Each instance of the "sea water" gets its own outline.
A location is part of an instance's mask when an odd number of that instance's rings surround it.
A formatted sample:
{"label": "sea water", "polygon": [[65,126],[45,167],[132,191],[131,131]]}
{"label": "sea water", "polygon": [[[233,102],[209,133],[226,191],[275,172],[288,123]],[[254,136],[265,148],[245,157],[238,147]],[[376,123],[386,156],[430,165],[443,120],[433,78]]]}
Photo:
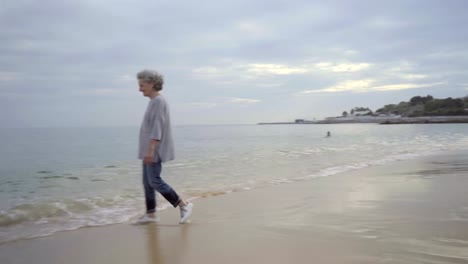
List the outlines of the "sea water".
{"label": "sea water", "polygon": [[[235,192],[248,191],[296,181],[311,181],[318,177],[332,177],[336,174],[364,168],[446,151],[468,149],[468,125],[459,124],[383,125],[371,124],[341,124],[337,125],[236,125],[214,126],[174,126],[176,160],[164,164],[162,176],[177,192],[187,199],[195,199]],[[141,180],[141,161],[136,159],[137,153],[138,127],[110,127],[106,128],[22,128],[0,129],[0,243],[18,239],[49,235],[58,231],[71,230],[87,226],[96,226],[127,222],[144,212],[144,201]],[[163,210],[171,206],[159,195],[158,209]],[[329,130],[332,137],[325,137]]]}

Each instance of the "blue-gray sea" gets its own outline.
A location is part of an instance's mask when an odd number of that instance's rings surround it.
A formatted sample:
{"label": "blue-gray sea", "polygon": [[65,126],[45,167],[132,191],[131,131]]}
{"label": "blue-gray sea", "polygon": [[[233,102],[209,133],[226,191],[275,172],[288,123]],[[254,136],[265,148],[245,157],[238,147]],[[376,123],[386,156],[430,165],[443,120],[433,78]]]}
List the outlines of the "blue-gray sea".
{"label": "blue-gray sea", "polygon": [[[252,191],[256,189],[296,181],[312,181],[318,177],[332,177],[338,173],[365,168],[447,151],[468,149],[468,124],[390,125],[361,124],[342,124],[338,125],[236,125],[214,126],[175,126],[176,159],[163,165],[163,178],[188,200],[239,191]],[[110,127],[106,128],[22,128],[0,129],[0,243],[18,239],[49,235],[58,231],[71,230],[87,226],[96,226],[127,222],[144,212],[144,202],[141,184],[141,161],[136,159],[137,153],[138,127]],[[159,196],[158,208],[162,210],[169,207],[168,203]],[[327,131],[331,131],[331,137],[325,137]]]}

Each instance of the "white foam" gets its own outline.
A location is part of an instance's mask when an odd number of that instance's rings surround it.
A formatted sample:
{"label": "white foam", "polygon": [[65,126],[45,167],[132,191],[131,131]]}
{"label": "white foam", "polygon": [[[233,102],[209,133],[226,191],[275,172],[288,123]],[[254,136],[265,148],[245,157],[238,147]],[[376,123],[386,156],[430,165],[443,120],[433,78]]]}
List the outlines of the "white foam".
{"label": "white foam", "polygon": [[[62,213],[54,214],[50,216],[46,215],[39,215],[39,218],[34,215],[36,212],[27,212],[23,210],[4,210],[0,212],[3,215],[8,215],[14,218],[20,218],[24,216],[25,220],[12,226],[4,227],[0,227],[0,231],[4,234],[0,242],[8,241],[13,239],[49,235],[59,231],[72,230],[87,226],[100,226],[127,222],[144,212],[144,208],[143,196],[126,194],[109,197],[98,196],[91,198],[83,198],[72,200],[67,200],[49,203],[46,205],[61,211]],[[275,185],[289,183],[296,181],[322,177],[327,177],[348,171],[357,170],[371,166],[384,164],[399,160],[406,160],[429,154],[427,153],[401,153],[374,160],[340,165],[322,169],[315,173],[303,177],[293,178],[279,178],[263,181],[246,180],[244,183],[240,184],[236,190],[242,190],[246,191],[267,185]],[[172,207],[168,202],[158,203],[157,210],[161,211]],[[36,201],[32,210],[42,202]],[[189,201],[197,199],[199,197],[188,197]],[[181,166],[192,165],[197,163],[181,164]],[[224,190],[226,183],[218,188]],[[233,190],[229,190],[224,193],[230,193]],[[158,198],[158,202],[164,200]]]}
{"label": "white foam", "polygon": [[368,235],[364,236],[360,236],[363,238],[368,239],[376,239],[379,237],[377,236],[373,236]]}
{"label": "white foam", "polygon": [[464,245],[468,244],[468,241],[464,240],[456,239],[442,238],[438,238],[434,240],[436,241],[446,243],[465,244]]}
{"label": "white foam", "polygon": [[364,168],[377,165],[383,165],[392,162],[402,160],[406,160],[415,158],[431,154],[429,153],[405,153],[401,154],[393,155],[376,160],[365,162],[361,162],[336,166],[323,169],[316,173],[314,173],[302,178],[303,179],[315,178],[332,176],[341,173],[353,170],[363,169]]}
{"label": "white foam", "polygon": [[285,179],[287,178],[283,179],[274,179],[269,182],[271,184],[275,184],[288,183],[293,182],[289,179]]}
{"label": "white foam", "polygon": [[353,233],[364,233],[376,231],[375,229],[369,229],[363,228],[365,229],[360,229],[352,230]]}

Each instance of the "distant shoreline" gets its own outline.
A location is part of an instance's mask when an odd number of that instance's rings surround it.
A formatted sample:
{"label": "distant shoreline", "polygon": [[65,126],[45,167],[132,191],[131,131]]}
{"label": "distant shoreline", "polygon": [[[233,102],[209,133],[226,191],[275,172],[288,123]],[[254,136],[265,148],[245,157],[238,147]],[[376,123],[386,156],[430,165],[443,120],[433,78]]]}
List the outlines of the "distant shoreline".
{"label": "distant shoreline", "polygon": [[261,122],[256,125],[288,125],[295,124],[293,125],[314,124],[343,124],[370,123],[386,125],[397,124],[448,124],[452,123],[456,124],[463,123],[468,123],[468,116],[436,116],[414,117],[400,117],[396,118],[392,117],[387,118],[377,117],[360,116],[353,119],[336,117],[338,118],[329,118],[324,120],[312,121],[304,120],[292,122]]}

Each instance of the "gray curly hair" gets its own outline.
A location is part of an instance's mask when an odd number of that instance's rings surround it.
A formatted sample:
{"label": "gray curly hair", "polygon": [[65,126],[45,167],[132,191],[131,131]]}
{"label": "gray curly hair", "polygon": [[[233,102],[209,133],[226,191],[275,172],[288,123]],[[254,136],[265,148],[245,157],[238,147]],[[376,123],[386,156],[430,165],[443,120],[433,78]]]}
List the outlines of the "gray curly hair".
{"label": "gray curly hair", "polygon": [[163,89],[164,80],[163,76],[156,71],[154,70],[142,70],[144,71],[140,71],[137,75],[137,79],[140,81],[144,81],[144,82],[153,84],[153,88],[155,91],[159,91]]}

